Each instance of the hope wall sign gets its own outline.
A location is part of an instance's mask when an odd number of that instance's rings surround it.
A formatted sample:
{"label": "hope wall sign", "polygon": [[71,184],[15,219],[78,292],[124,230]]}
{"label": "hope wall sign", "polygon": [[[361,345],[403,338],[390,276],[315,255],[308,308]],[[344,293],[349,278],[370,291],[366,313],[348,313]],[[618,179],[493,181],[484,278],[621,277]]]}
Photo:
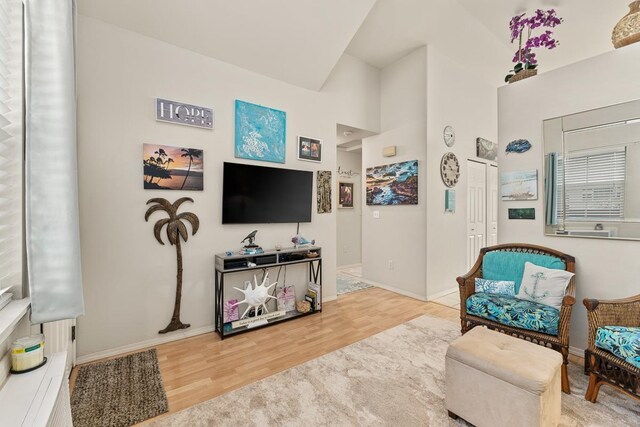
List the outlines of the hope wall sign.
{"label": "hope wall sign", "polygon": [[161,121],[186,125],[204,128],[213,129],[214,118],[212,109],[159,98],[156,98],[156,120]]}

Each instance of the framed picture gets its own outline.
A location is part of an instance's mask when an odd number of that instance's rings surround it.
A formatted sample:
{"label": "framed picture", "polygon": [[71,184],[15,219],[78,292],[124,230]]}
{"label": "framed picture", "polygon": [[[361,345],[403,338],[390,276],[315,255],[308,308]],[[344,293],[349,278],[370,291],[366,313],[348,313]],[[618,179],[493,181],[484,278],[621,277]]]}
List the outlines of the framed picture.
{"label": "framed picture", "polygon": [[535,220],[535,208],[508,208],[508,219],[518,219]]}
{"label": "framed picture", "polygon": [[143,144],[143,167],[144,189],[157,190],[178,190],[203,191],[203,150],[199,149],[188,148],[151,144]]}
{"label": "framed picture", "polygon": [[235,104],[235,157],[253,160],[258,160],[279,163],[285,163],[286,143],[286,112],[242,101],[236,99]]}
{"label": "framed picture", "polygon": [[321,140],[307,137],[303,136],[298,136],[298,159],[307,161],[320,162],[322,161],[322,145]]}
{"label": "framed picture", "polygon": [[418,160],[413,160],[404,162],[367,168],[366,173],[366,205],[418,205]]}
{"label": "framed picture", "polygon": [[492,161],[496,161],[498,153],[498,147],[497,143],[488,140],[480,137],[476,138],[476,155],[477,157]]}
{"label": "framed picture", "polygon": [[531,170],[529,171],[524,171],[508,172],[502,173],[500,177],[501,191],[501,199],[504,201],[513,201],[534,200],[538,200],[538,187],[537,170]]}
{"label": "framed picture", "polygon": [[338,208],[353,208],[354,206],[353,195],[354,183],[340,182],[339,185],[339,201]]}

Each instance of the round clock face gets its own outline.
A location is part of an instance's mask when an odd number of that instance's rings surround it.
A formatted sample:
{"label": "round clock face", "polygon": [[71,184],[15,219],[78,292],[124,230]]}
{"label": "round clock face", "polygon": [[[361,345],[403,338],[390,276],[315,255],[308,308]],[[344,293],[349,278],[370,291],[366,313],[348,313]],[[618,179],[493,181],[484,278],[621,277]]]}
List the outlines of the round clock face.
{"label": "round clock face", "polygon": [[455,141],[455,133],[453,127],[449,125],[448,125],[444,128],[443,135],[444,141],[447,146],[450,147],[454,145]]}
{"label": "round clock face", "polygon": [[460,174],[460,166],[457,158],[454,153],[450,152],[444,154],[441,161],[441,176],[444,183],[447,187],[452,187],[456,185],[458,181]]}

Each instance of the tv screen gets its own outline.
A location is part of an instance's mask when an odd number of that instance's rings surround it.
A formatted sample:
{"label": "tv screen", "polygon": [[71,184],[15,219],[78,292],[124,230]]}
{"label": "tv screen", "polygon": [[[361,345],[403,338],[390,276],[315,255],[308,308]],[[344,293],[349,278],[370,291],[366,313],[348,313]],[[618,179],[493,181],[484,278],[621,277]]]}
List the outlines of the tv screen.
{"label": "tv screen", "polygon": [[292,223],[311,222],[313,172],[296,170],[231,163],[224,162],[223,181],[222,224]]}

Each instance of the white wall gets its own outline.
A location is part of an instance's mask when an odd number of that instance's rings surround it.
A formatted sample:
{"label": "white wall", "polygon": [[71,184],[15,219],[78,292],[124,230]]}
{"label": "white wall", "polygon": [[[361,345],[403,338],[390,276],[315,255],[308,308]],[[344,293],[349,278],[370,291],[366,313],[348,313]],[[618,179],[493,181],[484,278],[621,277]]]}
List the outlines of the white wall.
{"label": "white wall", "polygon": [[376,132],[380,131],[380,71],[359,59],[348,54],[344,54],[334,68],[330,77],[321,88],[322,99],[330,105],[336,117],[349,117],[350,121],[344,122],[355,128]]}
{"label": "white wall", "polygon": [[[422,299],[426,299],[425,273],[425,229],[426,181],[425,177],[426,143],[426,103],[427,47],[421,47],[381,71],[381,134],[363,139],[362,157],[363,185],[366,177],[366,168],[381,165],[412,160],[419,160],[419,205],[385,206],[366,206],[364,190],[362,198],[363,207],[362,220],[362,267],[363,277],[380,283],[408,295]],[[397,145],[397,156],[385,159],[381,154],[384,146]],[[379,211],[379,219],[372,218],[375,211]],[[393,269],[388,268],[388,261],[393,261]]]}
{"label": "white wall", "polygon": [[[367,167],[407,160],[419,159],[419,204],[415,206],[363,206],[363,276],[417,298],[426,299],[436,297],[446,291],[457,291],[456,276],[466,273],[466,174],[466,159],[475,159],[475,141],[478,136],[497,141],[497,95],[495,87],[476,77],[461,64],[450,58],[438,46],[429,46],[416,50],[381,71],[381,134],[365,139],[363,145],[363,176]],[[447,151],[455,152],[460,162],[461,176],[456,190],[456,213],[444,213],[444,193],[446,188],[440,177],[440,160]],[[456,143],[451,149],[444,144],[442,133],[445,125],[452,125],[456,132]],[[382,146],[398,145],[398,155],[393,158],[382,158]],[[380,211],[380,219],[373,219],[373,211]],[[394,270],[388,268],[388,260],[393,260]]]}
{"label": "white wall", "polygon": [[[339,150],[337,152],[337,165],[339,170],[347,172],[352,171],[358,174],[356,175],[342,177],[336,172],[336,182],[340,182],[353,183],[353,208],[338,208],[336,204],[337,228],[337,266],[343,266],[357,264],[361,263],[362,223],[362,175],[361,171],[362,167],[362,154],[360,151],[356,152],[350,152]],[[336,183],[336,191],[340,188]],[[336,193],[336,198],[340,196]]]}
{"label": "white wall", "polygon": [[[85,359],[119,348],[138,345],[159,338],[157,331],[165,327],[171,316],[175,291],[175,253],[172,247],[159,245],[153,237],[152,226],[159,216],[153,216],[150,223],[145,223],[146,201],[153,197],[177,198],[186,196],[194,198],[195,204],[184,204],[183,209],[196,213],[201,220],[201,229],[183,248],[185,269],[182,302],[182,320],[192,325],[187,332],[212,329],[213,315],[214,254],[239,248],[241,239],[256,227],[259,231],[257,242],[267,249],[277,244],[288,245],[296,230],[294,224],[266,225],[221,225],[222,162],[227,161],[250,162],[235,159],[233,154],[234,128],[234,99],[240,99],[287,111],[287,161],[285,165],[250,163],[308,170],[336,170],[335,130],[337,121],[375,129],[379,124],[374,104],[379,89],[378,72],[355,58],[343,57],[327,85],[328,93],[316,92],[289,85],[189,51],[109,25],[81,15],[78,20],[78,111],[79,177],[83,268],[86,314],[78,320],[78,356]],[[204,149],[204,192],[146,191],[142,189],[142,143],[162,144]],[[323,247],[325,298],[335,297],[336,235],[336,193],[334,180],[333,214],[317,214],[314,203],[312,223],[301,225],[301,233]],[[155,122],[155,97],[161,97],[215,108],[215,131]],[[323,162],[319,164],[296,160],[295,138],[299,133],[324,140]],[[305,284],[304,270],[289,268],[288,282],[296,281]],[[361,83],[350,91],[352,81]]]}
{"label": "white wall", "polygon": [[[502,148],[513,139],[528,138],[534,147],[526,153],[505,155],[504,150],[500,149],[500,172],[533,169],[537,169],[542,177],[543,160],[542,120],[620,103],[640,98],[640,85],[636,82],[640,71],[640,43],[614,51],[504,87],[499,89],[499,141]],[[547,236],[543,234],[544,212],[543,181],[539,179],[538,186],[539,200],[526,202],[500,202],[499,242],[520,242],[538,244],[560,250],[576,257],[577,303],[572,316],[571,346],[585,349],[587,341],[586,311],[581,303],[584,298],[616,298],[634,295],[640,292],[637,281],[640,269],[637,259],[640,252],[640,242],[586,239]],[[536,221],[519,221],[506,219],[508,207],[535,207],[537,212]]]}
{"label": "white wall", "polygon": [[[431,298],[449,290],[457,290],[456,277],[466,273],[467,234],[467,159],[482,160],[476,158],[476,138],[480,137],[497,142],[497,96],[496,89],[471,73],[463,64],[456,62],[435,46],[429,46],[428,52],[427,107],[428,119],[427,168],[426,166],[428,199],[427,208],[427,297]],[[444,213],[445,187],[440,176],[440,162],[443,155],[449,151],[453,152],[460,162],[461,172],[459,182],[454,188],[456,195],[456,213]],[[445,125],[452,125],[456,133],[456,140],[453,147],[447,147],[442,136]]]}

